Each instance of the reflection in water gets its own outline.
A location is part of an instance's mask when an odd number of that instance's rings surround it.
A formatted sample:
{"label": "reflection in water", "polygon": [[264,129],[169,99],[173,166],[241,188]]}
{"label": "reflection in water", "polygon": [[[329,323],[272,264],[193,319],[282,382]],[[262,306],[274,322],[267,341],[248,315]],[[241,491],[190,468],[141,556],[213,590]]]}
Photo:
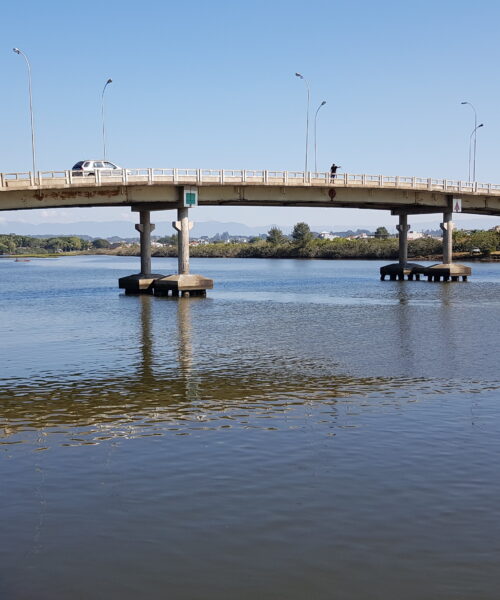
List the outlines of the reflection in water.
{"label": "reflection in water", "polygon": [[140,380],[150,380],[153,376],[153,352],[152,341],[151,306],[151,296],[147,294],[139,295],[138,299],[140,303],[140,322],[141,358],[138,376]]}
{"label": "reflection in water", "polygon": [[[390,402],[413,401],[423,395],[447,392],[447,382],[411,377],[357,377],[317,368],[310,369],[306,360],[280,356],[251,357],[250,363],[243,355],[220,370],[196,359],[191,318],[192,307],[206,299],[187,298],[159,300],[146,295],[130,299],[140,304],[139,360],[134,368],[132,363],[121,367],[119,372],[108,371],[106,377],[94,378],[74,373],[43,380],[5,380],[0,393],[0,444],[18,443],[28,440],[27,431],[38,431],[37,447],[45,447],[50,436],[64,444],[93,444],[114,438],[164,434],[168,430],[189,432],[193,425],[202,421],[214,428],[226,426],[228,421],[245,426],[250,418],[268,417],[306,408],[313,402],[329,407],[333,426],[338,416],[334,406],[340,402],[349,403],[351,398],[363,399],[361,405],[368,406],[370,402]],[[160,346],[171,343],[160,327],[166,326],[161,317],[155,324],[153,310],[163,302],[176,304],[177,336],[177,359],[175,365],[164,365],[156,359],[153,347],[156,337]],[[396,310],[394,316],[398,328],[402,354],[409,364],[412,360],[412,350],[417,334],[407,320],[405,310]],[[463,391],[485,387],[481,383],[464,382]],[[408,300],[401,286],[398,290],[398,299],[403,306]],[[203,340],[198,340],[197,347],[206,350]]]}

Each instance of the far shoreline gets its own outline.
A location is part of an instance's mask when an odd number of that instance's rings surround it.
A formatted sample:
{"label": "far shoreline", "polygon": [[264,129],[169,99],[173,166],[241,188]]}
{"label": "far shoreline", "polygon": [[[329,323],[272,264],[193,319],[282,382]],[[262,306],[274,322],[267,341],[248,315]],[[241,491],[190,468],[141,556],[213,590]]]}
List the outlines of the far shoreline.
{"label": "far shoreline", "polygon": [[[314,256],[263,256],[259,255],[231,256],[226,256],[222,254],[209,256],[197,256],[196,253],[191,253],[190,258],[202,259],[207,258],[232,259],[263,259],[282,260],[286,259],[299,260],[326,260],[337,261],[341,260],[354,261],[398,261],[397,257],[338,256],[336,257]],[[113,256],[127,258],[140,258],[140,252],[132,252],[122,253],[115,250],[103,250],[62,252],[47,254],[39,254],[35,253],[0,255],[0,259],[17,261],[36,259],[55,259],[64,257],[79,256]],[[489,254],[480,255],[461,252],[453,253],[453,261],[476,262],[496,263],[500,262],[500,250]],[[423,262],[438,262],[442,261],[442,254],[436,254],[432,255],[408,256],[408,262],[422,261]],[[158,255],[152,252],[152,258],[177,258],[177,253],[165,254]]]}

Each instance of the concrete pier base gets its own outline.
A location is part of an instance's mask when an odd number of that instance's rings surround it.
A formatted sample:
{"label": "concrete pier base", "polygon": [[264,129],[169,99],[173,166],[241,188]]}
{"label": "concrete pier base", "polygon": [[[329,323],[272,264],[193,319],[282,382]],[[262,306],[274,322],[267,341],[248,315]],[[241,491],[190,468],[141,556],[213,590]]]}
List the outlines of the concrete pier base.
{"label": "concrete pier base", "polygon": [[126,294],[139,294],[143,293],[148,294],[153,294],[153,285],[154,281],[165,276],[162,274],[152,274],[146,275],[139,273],[119,278],[119,288],[124,289]]}
{"label": "concrete pier base", "polygon": [[159,296],[181,296],[185,297],[190,296],[205,296],[207,289],[213,289],[213,280],[197,274],[174,274],[155,280],[152,287],[154,295]]}
{"label": "concrete pier base", "polygon": [[464,265],[452,263],[442,263],[423,268],[421,272],[425,277],[426,275],[428,281],[459,281],[461,276],[462,281],[467,281],[468,276],[470,276],[472,271],[470,267]]}
{"label": "concrete pier base", "polygon": [[422,266],[416,263],[407,263],[404,265],[397,263],[386,265],[380,268],[380,278],[383,282],[387,275],[391,281],[398,280],[404,280],[405,276],[409,280],[419,280]]}

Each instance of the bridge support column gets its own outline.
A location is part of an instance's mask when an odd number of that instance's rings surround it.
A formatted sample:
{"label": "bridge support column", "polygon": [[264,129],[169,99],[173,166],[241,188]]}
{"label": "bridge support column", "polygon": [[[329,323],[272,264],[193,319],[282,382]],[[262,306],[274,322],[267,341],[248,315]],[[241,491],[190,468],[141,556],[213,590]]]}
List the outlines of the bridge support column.
{"label": "bridge support column", "polygon": [[124,277],[119,279],[119,288],[124,289],[127,294],[148,293],[153,293],[153,283],[155,279],[163,277],[163,274],[151,274],[151,232],[155,229],[155,225],[150,223],[150,211],[141,209],[140,211],[140,223],[135,225],[136,230],[140,233],[140,251],[141,271],[137,274]]}
{"label": "bridge support column", "polygon": [[461,276],[463,281],[467,281],[467,277],[471,274],[471,268],[463,265],[453,263],[453,234],[454,224],[452,221],[452,213],[451,208],[443,213],[443,221],[440,225],[443,232],[443,263],[439,264],[433,265],[425,269],[424,273],[427,277],[428,281],[443,281],[458,281]]}
{"label": "bridge support column", "polygon": [[179,294],[184,297],[195,296],[206,296],[206,289],[213,289],[213,280],[206,278],[201,275],[194,274],[190,274],[189,255],[189,233],[193,226],[193,223],[189,221],[189,208],[182,206],[178,208],[178,220],[171,223],[178,233],[178,274],[164,277],[155,281],[153,288],[155,295],[162,296],[178,296]]}
{"label": "bridge support column", "polygon": [[140,223],[135,225],[135,229],[140,233],[140,248],[141,270],[141,275],[145,276],[145,277],[151,274],[151,232],[155,229],[155,225],[150,223],[150,211],[146,210],[140,210]]}
{"label": "bridge support column", "polygon": [[410,226],[407,222],[407,214],[399,214],[399,223],[396,227],[399,234],[399,264],[402,269],[406,266],[408,259],[408,233]]}
{"label": "bridge support column", "polygon": [[408,263],[408,232],[410,228],[408,224],[408,218],[407,213],[399,213],[399,222],[396,226],[399,236],[399,248],[398,263],[387,265],[380,268],[380,277],[383,282],[388,275],[391,281],[402,280],[407,276],[408,280],[420,279],[420,272],[421,266],[414,263]]}
{"label": "bridge support column", "polygon": [[171,225],[178,231],[178,275],[185,275],[189,274],[189,233],[193,226],[193,222],[189,222],[189,208],[183,207],[178,209],[178,220]]}
{"label": "bridge support column", "polygon": [[443,264],[452,264],[452,236],[454,225],[452,221],[452,212],[445,212],[443,215],[443,221],[440,225],[440,227],[443,232]]}

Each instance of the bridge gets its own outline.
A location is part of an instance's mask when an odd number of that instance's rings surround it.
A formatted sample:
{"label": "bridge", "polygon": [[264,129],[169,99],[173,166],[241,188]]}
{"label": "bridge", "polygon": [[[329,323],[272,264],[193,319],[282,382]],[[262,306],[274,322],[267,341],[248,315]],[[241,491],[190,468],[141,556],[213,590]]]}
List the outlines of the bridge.
{"label": "bridge", "polygon": [[409,214],[441,211],[446,210],[450,194],[462,198],[462,212],[490,215],[500,215],[500,185],[429,178],[342,173],[332,179],[329,172],[316,172],[191,169],[149,169],[121,169],[114,171],[97,171],[93,176],[82,176],[82,171],[43,171],[36,173],[0,173],[0,210],[96,206],[137,205],[145,203],[158,204],[157,210],[175,208],[179,198],[179,188],[183,186],[195,186],[199,189],[198,205],[267,206],[307,206],[364,208],[398,211],[404,210]]}
{"label": "bridge", "polygon": [[[165,169],[147,168],[106,170],[83,176],[81,171],[47,171],[15,173],[0,173],[0,211],[73,207],[128,206],[140,214],[140,223],[136,225],[141,240],[141,273],[120,280],[120,286],[128,292],[181,293],[203,293],[212,285],[211,280],[189,274],[189,232],[192,226],[187,216],[191,206],[262,206],[351,208],[387,210],[399,217],[399,263],[381,269],[381,277],[388,275],[391,279],[418,278],[422,274],[433,280],[466,278],[471,268],[452,264],[452,212],[500,216],[500,185],[494,184],[429,178],[341,173],[333,178],[329,172],[273,171],[259,170]],[[434,271],[407,263],[408,214],[443,213],[443,265],[436,265]],[[172,224],[179,233],[179,273],[168,278],[151,273],[150,235],[154,228],[150,221],[150,211],[177,209],[179,218]]]}

